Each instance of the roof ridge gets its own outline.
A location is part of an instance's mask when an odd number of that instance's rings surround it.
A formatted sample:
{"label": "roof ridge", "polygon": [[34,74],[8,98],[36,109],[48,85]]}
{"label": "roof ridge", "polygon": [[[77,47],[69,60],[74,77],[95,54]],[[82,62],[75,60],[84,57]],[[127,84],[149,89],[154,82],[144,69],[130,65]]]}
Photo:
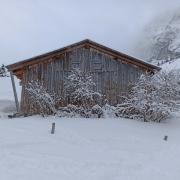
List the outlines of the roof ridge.
{"label": "roof ridge", "polygon": [[58,49],[45,53],[20,61],[17,62],[6,66],[9,71],[13,70],[18,69],[18,65],[19,66],[26,63],[37,60],[38,59],[43,58],[47,56],[52,55],[55,53],[56,53],[67,50],[74,47],[82,45],[88,43],[90,45],[97,47],[102,50],[104,49],[104,51],[114,54],[117,56],[120,56],[126,58],[124,61],[128,61],[132,63],[133,64],[137,63],[150,68],[153,69],[160,70],[161,68],[156,66],[143,61],[136,58],[120,52],[118,51],[98,43],[90,39],[85,39],[80,41]]}

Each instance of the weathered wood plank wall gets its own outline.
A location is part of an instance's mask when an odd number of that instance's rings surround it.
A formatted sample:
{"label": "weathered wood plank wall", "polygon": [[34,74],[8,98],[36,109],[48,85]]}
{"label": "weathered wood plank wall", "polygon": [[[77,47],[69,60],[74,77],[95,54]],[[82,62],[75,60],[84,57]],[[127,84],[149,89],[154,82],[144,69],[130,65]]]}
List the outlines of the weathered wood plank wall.
{"label": "weathered wood plank wall", "polygon": [[105,95],[108,100],[110,104],[117,104],[120,100],[120,95],[127,93],[129,84],[137,81],[140,76],[143,72],[140,68],[132,65],[123,63],[117,59],[115,59],[109,55],[105,54],[94,49],[90,48],[81,47],[68,52],[66,52],[57,56],[57,55],[53,58],[45,60],[42,62],[29,66],[25,67],[23,76],[22,85],[21,110],[26,113],[29,113],[29,109],[30,104],[24,86],[30,81],[34,80],[38,80],[42,82],[49,92],[54,92],[58,95],[64,97],[64,80],[68,75],[69,72],[75,68],[79,68],[83,71],[91,74],[96,85],[95,89]]}

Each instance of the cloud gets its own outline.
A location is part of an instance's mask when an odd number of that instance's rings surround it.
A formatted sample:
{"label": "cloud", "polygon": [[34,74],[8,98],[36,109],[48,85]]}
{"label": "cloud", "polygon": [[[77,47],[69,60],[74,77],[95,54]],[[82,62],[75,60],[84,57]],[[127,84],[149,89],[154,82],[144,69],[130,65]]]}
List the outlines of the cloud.
{"label": "cloud", "polygon": [[139,34],[145,25],[149,23],[154,16],[161,12],[180,6],[180,1],[174,0],[165,2],[164,0],[146,0],[134,0],[136,1],[128,0],[125,1],[121,0],[93,0],[89,1],[83,0],[75,0],[77,1],[69,0],[30,0],[32,1],[24,0],[0,0],[0,53],[0,63],[4,63],[6,64],[15,62],[36,55],[59,48],[68,44],[88,38],[111,47],[120,51],[131,54],[130,47],[136,40],[137,34]]}

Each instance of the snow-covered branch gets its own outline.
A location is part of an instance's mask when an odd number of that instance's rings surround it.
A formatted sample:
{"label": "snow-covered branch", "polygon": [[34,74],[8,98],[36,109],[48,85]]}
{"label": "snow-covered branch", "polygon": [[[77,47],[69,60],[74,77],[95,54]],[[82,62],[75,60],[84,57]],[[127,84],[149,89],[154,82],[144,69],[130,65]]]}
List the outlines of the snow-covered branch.
{"label": "snow-covered branch", "polygon": [[30,111],[34,112],[33,113],[37,111],[40,112],[40,113],[42,116],[50,114],[56,114],[55,101],[55,100],[54,96],[47,92],[47,91],[41,83],[37,81],[32,81],[28,83],[25,88],[29,98],[31,104],[30,105],[31,110]]}
{"label": "snow-covered branch", "polygon": [[2,66],[0,68],[0,77],[8,77],[8,73],[6,68],[4,64],[2,64]]}
{"label": "snow-covered branch", "polygon": [[81,71],[78,69],[74,69],[67,78],[65,82],[65,95],[68,100],[69,98],[69,102],[80,107],[82,107],[86,109],[88,109],[94,105],[99,103],[100,100],[102,95],[98,92],[94,90],[95,84],[93,81],[92,76],[86,73]]}
{"label": "snow-covered branch", "polygon": [[122,104],[117,105],[117,114],[118,116],[130,118],[135,119],[141,119],[144,121],[157,121],[159,122],[167,117],[171,113],[169,112],[175,110],[179,107],[180,97],[180,75],[179,71],[163,72],[163,71],[158,73],[153,76],[146,75],[142,75],[138,83],[136,83],[132,90],[132,91]]}

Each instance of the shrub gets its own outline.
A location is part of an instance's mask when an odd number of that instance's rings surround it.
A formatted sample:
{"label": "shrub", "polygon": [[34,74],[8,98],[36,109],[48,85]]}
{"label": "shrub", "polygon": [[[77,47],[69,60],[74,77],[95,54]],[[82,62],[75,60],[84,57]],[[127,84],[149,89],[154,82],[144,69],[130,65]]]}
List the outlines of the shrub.
{"label": "shrub", "polygon": [[87,110],[91,109],[95,104],[99,104],[101,100],[101,93],[98,92],[94,90],[95,86],[96,86],[94,82],[93,81],[92,76],[86,73],[81,71],[78,69],[74,69],[67,78],[65,82],[65,93],[66,99],[68,99],[70,103],[79,107],[81,107]]}
{"label": "shrub", "polygon": [[180,94],[180,75],[178,71],[165,72],[164,71],[157,73],[154,76],[150,75],[142,75],[139,81],[133,87],[131,92],[122,104],[117,105],[116,111],[116,115],[122,117],[134,119],[140,119],[144,121],[155,121],[159,122],[168,117],[171,111],[177,110],[179,106]]}
{"label": "shrub", "polygon": [[98,105],[97,104],[93,106],[91,112],[92,115],[96,115],[94,116],[100,118],[103,117],[104,113],[102,108]]}
{"label": "shrub", "polygon": [[8,77],[8,73],[6,68],[4,64],[2,64],[2,66],[0,68],[0,77]]}
{"label": "shrub", "polygon": [[43,116],[51,114],[55,115],[56,113],[55,103],[55,99],[54,96],[47,92],[47,91],[41,83],[37,81],[30,81],[25,87],[26,92],[28,96],[30,103],[30,110],[28,111],[32,112],[32,114],[36,113],[40,113]]}

